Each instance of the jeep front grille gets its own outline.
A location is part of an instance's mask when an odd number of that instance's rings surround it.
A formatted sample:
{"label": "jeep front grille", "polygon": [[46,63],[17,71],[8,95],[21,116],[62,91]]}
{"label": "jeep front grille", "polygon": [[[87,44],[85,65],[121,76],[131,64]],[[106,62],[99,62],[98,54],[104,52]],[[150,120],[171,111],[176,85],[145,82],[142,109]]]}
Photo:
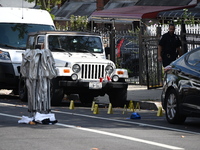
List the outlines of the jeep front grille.
{"label": "jeep front grille", "polygon": [[81,78],[84,79],[99,79],[100,77],[104,77],[105,73],[105,66],[103,65],[87,64],[82,64],[81,69],[82,67]]}

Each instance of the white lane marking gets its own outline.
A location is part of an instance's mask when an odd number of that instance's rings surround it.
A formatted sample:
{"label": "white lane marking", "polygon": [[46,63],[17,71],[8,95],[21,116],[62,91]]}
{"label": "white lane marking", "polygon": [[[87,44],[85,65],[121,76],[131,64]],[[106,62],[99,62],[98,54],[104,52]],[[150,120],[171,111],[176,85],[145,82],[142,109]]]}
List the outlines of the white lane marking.
{"label": "white lane marking", "polygon": [[[132,124],[136,125],[149,127],[161,129],[173,131],[186,133],[191,134],[200,135],[200,133],[198,132],[196,132],[184,130],[172,128],[159,126],[149,124],[134,122],[127,121],[121,120],[119,120],[107,118],[95,116],[87,115],[75,113],[66,112],[60,111],[52,110],[52,112],[57,113],[72,115],[74,115],[84,117],[93,118],[98,119],[111,121],[116,122],[124,123],[128,124]],[[5,103],[0,103],[0,105],[5,105],[19,107],[27,108],[27,106],[17,105]]]}
{"label": "white lane marking", "polygon": [[185,130],[177,129],[166,127],[158,126],[149,124],[134,122],[127,121],[121,120],[119,120],[107,118],[102,117],[94,116],[87,115],[74,113],[65,112],[53,110],[51,111],[55,113],[60,113],[64,114],[73,115],[84,117],[93,118],[98,119],[111,121],[116,122],[124,123],[128,124],[132,124],[142,126],[150,127],[155,128],[168,130],[173,131],[187,133],[191,134],[195,134],[200,135],[200,133],[196,132],[189,131]]}
{"label": "white lane marking", "polygon": [[174,150],[184,150],[184,148],[181,148],[173,146],[160,143],[150,141],[141,139],[128,136],[117,134],[109,132],[102,131],[88,128],[78,127],[70,125],[63,124],[59,123],[55,124],[57,125],[65,127],[74,128],[80,130],[91,132],[101,134],[110,136],[124,139],[138,142],[143,143],[150,144],[148,145],[153,145],[159,147],[161,147]]}
{"label": "white lane marking", "polygon": [[[184,148],[177,147],[169,145],[164,144],[151,141],[141,139],[128,136],[117,134],[109,132],[102,131],[88,128],[79,127],[71,125],[64,124],[60,123],[56,123],[55,125],[64,127],[76,129],[85,131],[90,132],[91,132],[104,135],[115,137],[119,138],[133,141],[147,144],[152,145],[159,147],[162,147],[167,149],[178,150],[184,150]],[[3,116],[15,118],[20,118],[20,116],[12,115],[8,114],[0,113],[1,116]]]}
{"label": "white lane marking", "polygon": [[6,114],[4,113],[0,113],[1,116],[3,116],[15,118],[21,119],[21,117],[19,116]]}

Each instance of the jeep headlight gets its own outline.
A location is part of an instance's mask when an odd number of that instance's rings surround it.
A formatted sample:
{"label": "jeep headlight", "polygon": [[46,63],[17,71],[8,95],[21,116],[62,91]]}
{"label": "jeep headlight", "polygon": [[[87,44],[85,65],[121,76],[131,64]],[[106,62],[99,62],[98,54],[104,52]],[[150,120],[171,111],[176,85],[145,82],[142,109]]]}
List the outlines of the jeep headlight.
{"label": "jeep headlight", "polygon": [[76,80],[78,79],[78,75],[76,74],[72,74],[71,77],[71,79],[75,81]]}
{"label": "jeep headlight", "polygon": [[112,72],[113,74],[114,68],[110,65],[108,65],[108,67],[107,65],[105,69],[106,73],[110,75]]}
{"label": "jeep headlight", "polygon": [[75,63],[72,67],[73,72],[78,73],[80,70],[80,65],[76,64]]}

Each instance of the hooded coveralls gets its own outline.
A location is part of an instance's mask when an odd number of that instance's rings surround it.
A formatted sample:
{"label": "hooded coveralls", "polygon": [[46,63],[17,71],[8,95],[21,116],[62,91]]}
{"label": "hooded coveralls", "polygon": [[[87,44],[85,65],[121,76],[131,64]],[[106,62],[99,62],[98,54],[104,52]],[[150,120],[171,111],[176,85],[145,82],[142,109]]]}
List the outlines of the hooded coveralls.
{"label": "hooded coveralls", "polygon": [[37,49],[33,50],[27,49],[22,55],[22,62],[20,71],[22,75],[26,80],[26,84],[28,92],[28,108],[29,112],[33,113],[37,112],[42,113],[46,113],[50,112],[51,107],[50,102],[51,98],[50,97],[50,81],[51,79],[56,77],[57,75],[56,69],[55,66],[55,62],[50,50],[46,49],[41,49],[43,50]]}

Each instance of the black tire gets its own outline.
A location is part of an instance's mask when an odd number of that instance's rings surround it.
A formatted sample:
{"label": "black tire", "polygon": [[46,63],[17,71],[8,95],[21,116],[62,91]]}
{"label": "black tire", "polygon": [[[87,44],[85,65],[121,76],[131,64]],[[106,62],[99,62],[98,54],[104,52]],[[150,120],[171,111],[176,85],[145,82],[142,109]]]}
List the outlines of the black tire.
{"label": "black tire", "polygon": [[167,121],[172,124],[181,124],[185,122],[186,118],[186,116],[182,115],[179,111],[179,107],[177,106],[179,106],[177,93],[176,93],[175,89],[171,89],[166,95],[165,100],[165,111],[166,111],[165,113]]}
{"label": "black tire", "polygon": [[64,92],[62,88],[59,87],[59,80],[57,79],[52,79],[51,82],[51,90],[50,88],[51,92],[51,105],[54,106],[60,106],[62,102],[64,96]]}
{"label": "black tire", "polygon": [[79,99],[82,104],[87,105],[92,104],[93,100],[94,100],[94,96],[92,95],[90,94],[92,93],[83,93],[79,94]]}
{"label": "black tire", "polygon": [[111,103],[113,107],[122,107],[126,104],[127,100],[127,89],[125,88],[121,88],[123,89],[113,89],[108,93],[110,102]]}
{"label": "black tire", "polygon": [[20,76],[18,89],[19,93],[18,91],[19,95],[19,99],[24,102],[27,102],[28,100],[28,91],[27,90],[25,78],[21,77]]}

